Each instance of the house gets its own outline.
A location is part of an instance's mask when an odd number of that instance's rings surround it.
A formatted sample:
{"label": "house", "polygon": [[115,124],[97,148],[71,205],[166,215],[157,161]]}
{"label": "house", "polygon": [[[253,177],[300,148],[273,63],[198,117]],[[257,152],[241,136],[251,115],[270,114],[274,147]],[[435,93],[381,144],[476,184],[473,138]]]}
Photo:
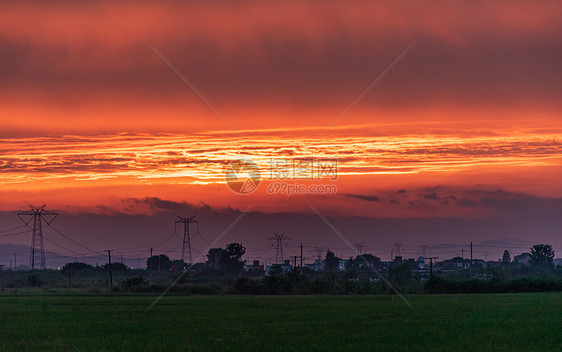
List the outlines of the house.
{"label": "house", "polygon": [[484,269],[488,267],[488,263],[485,261],[481,259],[474,259],[472,262],[472,269]]}
{"label": "house", "polygon": [[422,271],[425,267],[425,258],[423,256],[419,256],[421,257],[418,257],[417,262],[417,267],[418,269],[422,269]]}
{"label": "house", "polygon": [[338,270],[341,271],[345,271],[349,262],[349,260],[340,259],[338,263]]}
{"label": "house", "polygon": [[417,270],[418,268],[418,263],[415,259],[411,258],[408,259],[404,261],[405,265],[406,263],[410,269],[411,270]]}
{"label": "house", "polygon": [[522,254],[515,256],[513,261],[515,264],[524,265],[529,265],[530,257],[531,259],[531,254],[529,253],[522,253]]}
{"label": "house", "polygon": [[317,271],[323,271],[325,268],[325,261],[323,260],[318,259],[312,264],[306,264],[306,268],[307,267],[312,270]]}
{"label": "house", "polygon": [[293,268],[290,264],[290,260],[285,260],[284,263],[280,264],[274,264],[266,266],[265,273],[265,275],[270,275],[272,271],[275,272],[282,273],[286,273],[291,272]]}
{"label": "house", "polygon": [[245,271],[260,270],[260,269],[262,270],[264,269],[263,265],[260,265],[259,260],[253,260],[252,264],[246,264],[244,268]]}
{"label": "house", "polygon": [[436,267],[438,270],[449,271],[453,271],[465,269],[470,266],[470,260],[462,258],[463,257],[453,257],[455,258],[448,259],[437,263]]}

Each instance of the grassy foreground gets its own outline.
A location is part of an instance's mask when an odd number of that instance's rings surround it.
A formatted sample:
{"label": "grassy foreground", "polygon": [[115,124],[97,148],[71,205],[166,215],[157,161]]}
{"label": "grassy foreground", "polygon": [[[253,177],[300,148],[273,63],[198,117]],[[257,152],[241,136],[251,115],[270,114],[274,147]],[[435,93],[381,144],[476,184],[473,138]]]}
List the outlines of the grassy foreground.
{"label": "grassy foreground", "polygon": [[268,351],[562,351],[562,293],[535,293],[528,294],[444,295],[408,296],[417,311],[413,312],[396,296],[208,296],[165,297],[148,312],[147,307],[156,297],[150,296],[22,295],[0,295],[0,351]]}

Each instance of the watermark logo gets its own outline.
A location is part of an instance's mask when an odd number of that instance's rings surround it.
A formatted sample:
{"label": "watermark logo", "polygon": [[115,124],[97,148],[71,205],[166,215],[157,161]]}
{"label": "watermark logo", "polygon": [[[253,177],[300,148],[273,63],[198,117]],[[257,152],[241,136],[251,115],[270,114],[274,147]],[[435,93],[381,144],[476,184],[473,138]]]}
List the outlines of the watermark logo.
{"label": "watermark logo", "polygon": [[258,187],[261,181],[261,174],[258,165],[250,159],[239,159],[228,164],[226,171],[226,182],[229,188],[234,192],[240,194],[249,194],[254,192]]}
{"label": "watermark logo", "polygon": [[[267,188],[267,194],[284,194],[289,196],[296,194],[333,194],[337,193],[336,185],[324,183],[327,181],[333,181],[337,180],[338,173],[337,166],[337,160],[333,159],[317,159],[313,158],[299,159],[277,159],[273,158],[268,161],[268,167],[266,173],[267,181],[271,181]],[[231,162],[226,169],[226,181],[229,188],[234,192],[240,194],[249,194],[255,191],[262,181],[259,167],[252,159],[240,159]],[[305,181],[300,183],[296,181]]]}
{"label": "watermark logo", "polygon": [[298,194],[301,195],[307,194],[308,195],[320,195],[335,194],[337,193],[337,189],[336,185],[330,184],[325,185],[323,184],[301,184],[297,182],[276,181],[269,184],[267,188],[267,194],[283,194],[289,196]]}
{"label": "watermark logo", "polygon": [[306,180],[317,181],[325,179],[332,180],[332,181],[337,180],[337,159],[332,159],[301,158],[303,159],[269,159],[269,178],[272,180]]}

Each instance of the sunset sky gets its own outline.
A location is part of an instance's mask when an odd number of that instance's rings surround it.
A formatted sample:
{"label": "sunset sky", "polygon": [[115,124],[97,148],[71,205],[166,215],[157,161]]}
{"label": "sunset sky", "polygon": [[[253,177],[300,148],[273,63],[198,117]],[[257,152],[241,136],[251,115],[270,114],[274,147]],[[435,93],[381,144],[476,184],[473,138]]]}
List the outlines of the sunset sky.
{"label": "sunset sky", "polygon": [[[241,214],[245,214],[216,244],[242,242],[248,249],[247,259],[269,260],[276,252],[266,239],[276,232],[292,236],[290,254],[302,241],[311,251],[315,245],[333,249],[344,258],[354,252],[316,213],[315,208],[351,243],[364,242],[371,252],[388,260],[393,243],[402,242],[404,257],[418,257],[421,245],[433,246],[432,254],[447,257],[459,255],[471,240],[480,245],[475,256],[497,260],[505,248],[517,255],[536,243],[549,243],[562,252],[562,45],[561,3],[512,1],[354,2],[322,1],[199,1],[49,2],[21,1],[0,3],[0,243],[30,244],[30,233],[14,234],[7,230],[22,225],[14,213],[42,203],[60,214],[53,225],[78,243],[45,229],[48,251],[84,256],[112,248],[128,257],[147,256],[146,250],[171,236],[176,216],[199,216],[201,236],[193,238],[194,253],[202,253]],[[337,162],[337,177],[274,179],[270,162],[311,160]],[[260,167],[262,181],[254,193],[242,195],[231,191],[224,176],[230,162],[243,158],[251,159]],[[331,194],[269,194],[270,185],[278,183],[337,187]],[[157,250],[178,258],[179,236],[173,237]],[[0,264],[5,264],[8,253],[0,252]]]}

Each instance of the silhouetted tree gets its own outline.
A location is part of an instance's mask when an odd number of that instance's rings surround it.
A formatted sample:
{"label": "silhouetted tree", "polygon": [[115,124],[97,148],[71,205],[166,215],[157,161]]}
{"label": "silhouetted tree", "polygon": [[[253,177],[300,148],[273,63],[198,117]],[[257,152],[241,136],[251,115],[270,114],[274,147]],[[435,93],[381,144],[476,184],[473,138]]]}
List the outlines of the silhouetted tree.
{"label": "silhouetted tree", "polygon": [[[127,266],[125,264],[118,262],[112,262],[111,265],[111,267],[114,272],[119,271],[123,271],[127,270]],[[109,270],[109,263],[107,263],[103,265],[104,270]]]}
{"label": "silhouetted tree", "polygon": [[334,253],[328,249],[327,252],[325,259],[325,270],[331,273],[334,272],[338,271],[339,264],[340,258],[336,257]]}
{"label": "silhouetted tree", "polygon": [[504,250],[503,256],[502,258],[502,262],[505,264],[511,263],[511,259],[510,254],[508,250]]}
{"label": "silhouetted tree", "polygon": [[140,292],[147,290],[150,285],[148,281],[141,276],[134,276],[136,277],[128,278],[124,279],[122,283],[121,284],[123,288],[125,291]]}
{"label": "silhouetted tree", "polygon": [[411,271],[410,266],[406,263],[401,264],[392,266],[389,271],[389,278],[392,283],[402,286],[407,284],[411,277]]}
{"label": "silhouetted tree", "polygon": [[68,263],[63,266],[61,270],[63,272],[67,272],[65,271],[71,270],[75,271],[87,269],[93,269],[93,266],[82,262],[71,262],[73,263]]}
{"label": "silhouetted tree", "polygon": [[225,249],[219,248],[212,248],[208,250],[207,259],[207,264],[217,270],[222,270],[223,268],[223,259],[227,257],[228,253]]}
{"label": "silhouetted tree", "polygon": [[211,248],[207,255],[207,264],[216,269],[224,272],[230,275],[237,276],[242,272],[246,261],[241,259],[247,249],[240,243],[231,243],[227,245],[226,249],[218,248]]}
{"label": "silhouetted tree", "polygon": [[554,251],[550,245],[546,244],[538,244],[531,247],[531,252],[530,263],[534,265],[546,267],[552,267],[553,265]]}
{"label": "silhouetted tree", "polygon": [[161,271],[168,271],[171,265],[171,262],[168,256],[161,254],[162,255],[157,255],[150,257],[147,261],[147,269],[149,270],[156,271],[160,270]]}
{"label": "silhouetted tree", "polygon": [[241,245],[243,244],[237,243],[230,243],[226,248],[227,256],[223,259],[225,267],[228,273],[233,274],[231,275],[237,276],[241,273],[244,267],[246,261],[241,258],[245,254],[246,248]]}

